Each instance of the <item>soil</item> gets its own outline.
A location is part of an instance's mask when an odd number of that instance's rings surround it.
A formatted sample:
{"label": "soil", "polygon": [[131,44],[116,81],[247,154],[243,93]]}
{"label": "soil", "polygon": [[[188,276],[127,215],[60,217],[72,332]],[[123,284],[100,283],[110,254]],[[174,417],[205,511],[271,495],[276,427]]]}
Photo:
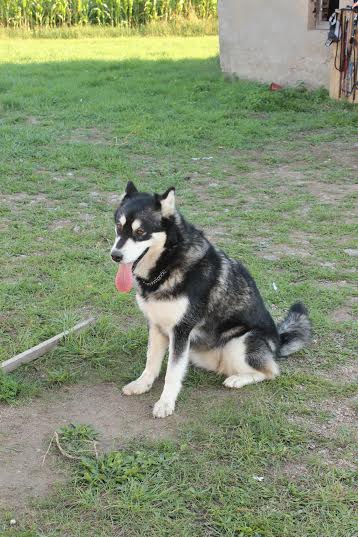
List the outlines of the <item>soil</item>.
{"label": "soil", "polygon": [[0,508],[12,509],[26,506],[34,498],[47,494],[54,487],[68,478],[67,472],[58,462],[58,457],[54,447],[49,453],[43,465],[42,461],[55,430],[67,424],[91,424],[100,434],[99,451],[117,449],[133,438],[144,437],[156,439],[174,437],[179,424],[183,419],[179,413],[163,420],[155,420],[152,416],[152,407],[158,394],[152,392],[142,396],[124,397],[114,383],[103,383],[96,385],[77,385],[53,391],[41,400],[34,400],[30,404],[10,407],[0,404]]}
{"label": "soil", "polygon": [[279,259],[282,257],[287,256],[308,257],[312,255],[304,246],[306,245],[299,245],[302,247],[297,248],[293,246],[289,246],[285,244],[273,244],[270,246],[264,247],[261,245],[262,250],[258,252],[259,256],[265,259],[274,261]]}
{"label": "soil", "polygon": [[336,322],[343,322],[350,321],[354,320],[353,312],[352,312],[350,304],[347,304],[333,311],[330,318]]}
{"label": "soil", "polygon": [[48,227],[49,230],[52,231],[56,231],[61,229],[68,228],[72,227],[73,223],[69,220],[63,219],[57,219],[59,220],[54,220]]}
{"label": "soil", "polygon": [[334,184],[326,183],[315,181],[311,181],[306,183],[306,187],[311,194],[319,198],[322,202],[335,204],[337,202],[358,192],[358,185],[354,184],[350,185],[346,184]]}
{"label": "soil", "polygon": [[47,195],[42,193],[34,194],[29,194],[22,192],[17,193],[9,194],[2,194],[0,198],[0,203],[2,202],[4,205],[10,208],[12,212],[16,213],[20,212],[24,208],[28,208],[28,206],[43,206],[48,208],[53,209],[57,204],[56,200],[49,199]]}
{"label": "soil", "polygon": [[25,121],[26,121],[27,124],[32,125],[38,125],[42,122],[41,121],[38,117],[34,116],[28,116]]}
{"label": "soil", "polygon": [[343,383],[350,383],[354,381],[358,378],[358,359],[354,359],[342,365],[337,366],[333,369],[327,371],[319,370],[319,376],[332,381]]}
{"label": "soil", "polygon": [[349,283],[345,280],[334,281],[324,280],[318,280],[317,283],[321,288],[330,289],[336,290],[338,287],[345,287],[349,285]]}
{"label": "soil", "polygon": [[109,132],[105,132],[95,127],[90,128],[80,128],[74,129],[68,137],[64,138],[64,142],[79,143],[88,143],[96,145],[107,145],[116,142],[112,135],[111,137]]}
{"label": "soil", "polygon": [[324,423],[318,422],[313,419],[308,420],[300,416],[293,416],[289,418],[295,423],[302,424],[318,436],[332,439],[336,438],[338,432],[341,427],[343,427],[351,432],[352,438],[356,436],[357,413],[355,409],[358,401],[357,396],[345,399],[339,399],[333,398],[317,403],[311,403],[310,405],[315,411],[319,410],[328,413],[329,417]]}

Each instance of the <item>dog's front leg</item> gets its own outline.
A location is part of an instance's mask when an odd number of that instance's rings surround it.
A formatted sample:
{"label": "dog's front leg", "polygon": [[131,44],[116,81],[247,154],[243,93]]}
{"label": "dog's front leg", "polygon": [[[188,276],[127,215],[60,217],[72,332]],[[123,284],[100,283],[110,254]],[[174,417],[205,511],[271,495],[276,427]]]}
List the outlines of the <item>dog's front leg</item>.
{"label": "dog's front leg", "polygon": [[170,337],[169,352],[169,357],[164,387],[161,397],[154,406],[153,413],[154,417],[161,418],[171,415],[174,411],[176,400],[182,385],[183,378],[184,378],[188,363],[190,340],[189,338],[190,332],[187,328],[175,327]]}
{"label": "dog's front leg", "polygon": [[159,375],[163,359],[168,346],[168,337],[161,332],[159,330],[157,326],[151,324],[149,327],[149,334],[147,355],[147,359],[145,369],[138,379],[124,386],[122,390],[125,395],[141,394],[150,390],[154,381]]}

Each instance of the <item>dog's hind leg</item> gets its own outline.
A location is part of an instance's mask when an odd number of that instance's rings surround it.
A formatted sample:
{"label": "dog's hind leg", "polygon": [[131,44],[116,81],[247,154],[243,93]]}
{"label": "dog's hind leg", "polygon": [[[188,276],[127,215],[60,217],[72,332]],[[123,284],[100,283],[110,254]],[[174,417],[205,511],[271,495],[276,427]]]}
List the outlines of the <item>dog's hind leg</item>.
{"label": "dog's hind leg", "polygon": [[124,386],[122,390],[125,395],[141,394],[150,390],[154,381],[159,375],[163,359],[169,343],[169,338],[165,335],[154,325],[150,325],[146,365],[144,370],[138,379]]}
{"label": "dog's hind leg", "polygon": [[267,379],[266,374],[258,372],[256,373],[249,374],[233,375],[226,378],[223,384],[229,388],[240,388],[246,385],[260,382]]}
{"label": "dog's hind leg", "polygon": [[274,359],[275,349],[276,343],[265,335],[255,330],[254,330],[238,338],[234,338],[227,343],[223,350],[223,358],[219,372],[228,375],[223,384],[229,388],[240,388],[246,385],[260,382],[275,378],[279,373],[279,369]]}

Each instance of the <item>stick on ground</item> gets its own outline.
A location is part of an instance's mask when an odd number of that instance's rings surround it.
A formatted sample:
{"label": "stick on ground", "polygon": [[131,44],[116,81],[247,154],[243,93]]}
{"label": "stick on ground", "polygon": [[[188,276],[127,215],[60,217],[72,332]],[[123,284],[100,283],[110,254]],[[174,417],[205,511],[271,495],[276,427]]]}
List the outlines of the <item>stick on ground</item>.
{"label": "stick on ground", "polygon": [[72,328],[61,333],[9,359],[0,364],[0,369],[5,373],[13,371],[21,365],[32,361],[43,355],[50,350],[56,347],[61,340],[68,335],[80,332],[95,321],[94,316],[79,323]]}

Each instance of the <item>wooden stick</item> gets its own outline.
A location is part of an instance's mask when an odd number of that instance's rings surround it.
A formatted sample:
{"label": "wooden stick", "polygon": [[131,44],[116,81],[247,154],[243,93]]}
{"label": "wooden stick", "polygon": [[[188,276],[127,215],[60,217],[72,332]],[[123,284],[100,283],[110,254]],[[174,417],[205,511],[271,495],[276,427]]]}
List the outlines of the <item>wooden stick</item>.
{"label": "wooden stick", "polygon": [[62,447],[59,440],[59,436],[57,432],[58,431],[55,431],[54,436],[56,444],[61,454],[66,458],[73,460],[81,460],[81,457],[79,456],[74,456],[66,452]]}
{"label": "wooden stick", "polygon": [[0,364],[0,369],[5,373],[13,371],[21,365],[32,361],[43,355],[50,350],[56,347],[61,340],[68,335],[80,332],[95,321],[94,316],[79,323],[72,328],[61,333],[7,360]]}

